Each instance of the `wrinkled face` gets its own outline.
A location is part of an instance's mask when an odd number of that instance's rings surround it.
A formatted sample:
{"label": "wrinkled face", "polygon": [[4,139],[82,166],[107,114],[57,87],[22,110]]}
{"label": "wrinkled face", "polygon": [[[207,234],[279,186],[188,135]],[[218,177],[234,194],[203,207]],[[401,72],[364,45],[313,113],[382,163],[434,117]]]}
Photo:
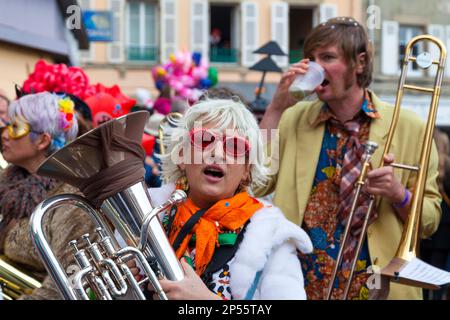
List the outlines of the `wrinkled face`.
{"label": "wrinkled face", "polygon": [[329,102],[346,99],[349,95],[353,94],[353,88],[358,87],[357,80],[357,74],[362,72],[362,67],[358,65],[355,69],[350,67],[341,51],[336,45],[316,49],[313,54],[313,60],[322,66],[325,71],[325,80],[316,92],[320,100],[325,102]]}
{"label": "wrinkled face", "polygon": [[3,129],[1,134],[2,146],[2,155],[7,162],[14,164],[18,166],[22,166],[38,156],[40,152],[36,143],[32,141],[29,133],[31,132],[28,124],[21,121],[17,121],[12,123],[6,128]]}
{"label": "wrinkled face", "polygon": [[218,132],[210,125],[204,125],[203,128],[191,130],[189,139],[190,143],[189,150],[191,152],[190,157],[183,158],[191,161],[185,161],[179,167],[185,171],[189,186],[188,195],[196,205],[203,208],[208,207],[220,200],[232,197],[236,192],[242,182],[249,178],[250,166],[245,161],[251,147],[245,138],[239,136],[235,130],[226,130],[223,132]]}

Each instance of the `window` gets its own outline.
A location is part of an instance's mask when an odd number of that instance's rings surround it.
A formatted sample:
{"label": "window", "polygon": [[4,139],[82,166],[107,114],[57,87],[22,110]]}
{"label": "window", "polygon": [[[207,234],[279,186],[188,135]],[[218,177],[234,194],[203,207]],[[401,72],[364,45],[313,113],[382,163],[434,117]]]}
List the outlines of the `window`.
{"label": "window", "polygon": [[223,5],[219,4],[217,5],[211,5],[210,10],[210,61],[214,63],[237,63],[239,52],[238,44],[239,42],[237,27],[239,23],[238,14],[238,7],[231,5]]}
{"label": "window", "polygon": [[[399,30],[399,66],[400,70],[401,70],[405,56],[405,50],[408,43],[411,39],[415,37],[424,33],[422,27],[412,26],[404,26],[400,25]],[[422,73],[422,69],[418,67],[417,63],[409,63],[408,75],[419,76],[423,75]],[[423,52],[423,44],[419,44],[414,46],[412,51],[414,56],[416,56],[422,52]]]}
{"label": "window", "polygon": [[289,56],[289,63],[295,63],[303,59],[303,47],[306,37],[313,28],[313,19],[314,13],[313,9],[303,8],[298,8],[294,7],[289,9],[289,49],[290,47]]}
{"label": "window", "polygon": [[142,61],[146,62],[158,60],[157,29],[157,11],[156,3],[144,1],[130,1],[128,4],[127,17],[128,25],[126,55],[128,61]]}

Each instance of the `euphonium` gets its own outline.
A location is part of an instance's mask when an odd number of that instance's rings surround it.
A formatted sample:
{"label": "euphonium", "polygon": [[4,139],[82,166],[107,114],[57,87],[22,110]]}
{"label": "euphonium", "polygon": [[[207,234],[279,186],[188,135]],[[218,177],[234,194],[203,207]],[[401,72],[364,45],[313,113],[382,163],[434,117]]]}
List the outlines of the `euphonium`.
{"label": "euphonium", "polygon": [[[39,174],[54,177],[78,187],[82,192],[90,188],[107,189],[109,193],[98,199],[94,200],[84,192],[87,198],[72,194],[57,195],[47,199],[37,206],[31,218],[30,225],[31,237],[49,274],[54,280],[63,297],[70,300],[89,299],[89,290],[93,292],[97,299],[130,298],[130,292],[138,299],[146,299],[140,287],[149,279],[160,299],[167,299],[157,279],[162,275],[171,280],[178,281],[183,279],[184,273],[158,218],[159,214],[173,205],[185,201],[186,195],[180,190],[175,191],[167,202],[158,207],[154,206],[143,180],[143,175],[137,174],[135,179],[130,181],[129,176],[122,173],[127,167],[133,165],[139,170],[143,170],[143,161],[128,149],[129,144],[140,145],[145,123],[148,117],[148,112],[135,112],[117,119],[112,120],[80,137],[48,158],[38,169]],[[89,214],[96,226],[100,239],[98,243],[91,243],[90,235],[84,235],[82,239],[87,249],[79,249],[77,240],[69,242],[80,270],[69,278],[66,272],[56,258],[45,238],[42,228],[43,217],[50,211],[65,204],[75,205]],[[129,259],[136,259],[145,273],[145,279],[139,282],[135,280],[126,264]],[[127,244],[121,248],[110,226]],[[115,186],[116,179],[127,178],[127,185]],[[101,184],[98,180],[106,179],[113,183]],[[99,190],[90,190],[95,193]]]}
{"label": "euphonium", "polygon": [[27,294],[31,294],[34,289],[41,287],[41,282],[34,277],[23,270],[21,270],[16,266],[11,263],[6,257],[0,255],[0,285],[1,289],[0,294],[0,300],[13,300],[17,299],[22,295]]}

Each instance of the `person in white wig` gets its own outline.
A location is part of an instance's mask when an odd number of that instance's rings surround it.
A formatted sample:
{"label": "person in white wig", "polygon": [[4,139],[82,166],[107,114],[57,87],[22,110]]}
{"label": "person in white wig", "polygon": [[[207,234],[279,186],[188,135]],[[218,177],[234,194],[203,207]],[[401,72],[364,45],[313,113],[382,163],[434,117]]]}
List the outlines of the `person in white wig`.
{"label": "person in white wig", "polygon": [[304,231],[298,226],[288,221],[280,210],[271,203],[251,197],[249,188],[251,184],[263,185],[266,181],[267,169],[263,166],[264,156],[262,137],[254,116],[239,99],[213,99],[205,98],[188,109],[180,125],[168,142],[168,152],[162,158],[162,176],[166,184],[160,188],[149,190],[155,205],[163,203],[176,188],[186,191],[188,198],[186,202],[165,213],[162,220],[170,241],[185,271],[185,278],[178,282],[162,280],[161,284],[169,299],[306,299],[303,277],[297,251],[308,253],[312,251],[312,243]]}

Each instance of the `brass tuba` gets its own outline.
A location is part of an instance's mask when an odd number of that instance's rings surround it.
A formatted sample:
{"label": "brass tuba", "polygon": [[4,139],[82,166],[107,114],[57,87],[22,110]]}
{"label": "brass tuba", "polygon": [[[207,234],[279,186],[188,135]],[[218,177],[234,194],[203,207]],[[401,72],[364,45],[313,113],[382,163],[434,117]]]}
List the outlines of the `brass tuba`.
{"label": "brass tuba", "polygon": [[[407,45],[401,73],[393,116],[381,162],[380,167],[384,166],[384,158],[389,152],[399,117],[404,91],[408,90],[431,94],[431,102],[420,158],[420,163],[416,166],[401,164],[390,164],[396,168],[413,171],[418,174],[413,189],[410,212],[404,228],[398,251],[392,261],[380,271],[385,283],[391,281],[409,285],[432,289],[438,289],[436,285],[427,281],[427,276],[423,274],[415,278],[410,277],[404,272],[407,265],[413,262],[424,272],[435,272],[433,276],[450,277],[442,271],[427,265],[417,258],[417,249],[420,220],[428,168],[432,145],[433,134],[437,113],[447,54],[446,46],[438,39],[429,35],[424,35],[413,38]],[[362,169],[358,180],[355,186],[356,190],[348,220],[343,236],[342,243],[328,288],[326,299],[330,299],[339,266],[342,260],[344,247],[349,234],[349,230],[366,177],[369,170],[372,156],[379,146],[375,143],[370,141],[365,146]],[[407,72],[411,62],[415,62],[421,69],[427,69],[434,65],[437,69],[434,81],[434,86],[430,88],[416,86],[406,83]],[[359,238],[355,255],[352,261],[349,275],[344,292],[343,299],[347,299],[356,266],[357,259],[360,253],[367,229],[370,215],[376,203],[376,198],[372,195],[370,201]],[[433,57],[427,51],[417,57],[413,56],[413,47],[419,43],[427,41],[437,46],[440,58]]]}
{"label": "brass tuba", "polygon": [[[171,280],[178,281],[183,279],[184,273],[159,220],[159,214],[173,205],[186,200],[186,194],[180,190],[175,191],[167,202],[155,208],[153,204],[142,176],[139,172],[127,185],[117,186],[113,183],[103,186],[110,192],[102,198],[93,200],[84,192],[87,198],[71,194],[57,195],[47,199],[37,206],[30,220],[30,233],[39,254],[49,274],[55,282],[62,296],[68,300],[89,299],[92,292],[97,299],[107,300],[125,298],[146,299],[140,287],[149,280],[161,300],[167,298],[158,281],[162,275]],[[107,178],[113,182],[124,174],[119,170],[110,170],[119,166],[125,169],[130,165],[136,166],[137,170],[143,170],[142,160],[127,149],[129,144],[140,145],[141,139],[148,113],[144,111],[132,113],[110,121],[85,134],[49,157],[38,169],[39,174],[54,177],[78,187],[81,191],[89,189],[87,182],[97,184],[99,179]],[[53,209],[68,204],[75,205],[89,214],[96,226],[100,239],[98,243],[91,243],[90,235],[85,235],[81,238],[88,248],[79,250],[77,239],[69,242],[80,270],[70,277],[58,261],[45,238],[42,226],[45,215]],[[125,263],[135,258],[145,273],[145,278],[138,283]],[[118,241],[121,237],[124,241],[124,245],[120,246]],[[112,142],[108,144],[110,137]]]}

